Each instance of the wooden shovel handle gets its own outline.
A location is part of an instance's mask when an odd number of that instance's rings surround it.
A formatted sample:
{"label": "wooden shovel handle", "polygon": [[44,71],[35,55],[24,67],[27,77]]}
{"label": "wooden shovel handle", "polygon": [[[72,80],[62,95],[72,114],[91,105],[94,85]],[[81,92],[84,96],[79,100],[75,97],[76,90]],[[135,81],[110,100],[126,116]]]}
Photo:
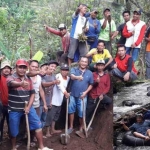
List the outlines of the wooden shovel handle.
{"label": "wooden shovel handle", "polygon": [[[30,132],[29,127],[28,114],[25,114],[26,122],[27,133],[28,137],[27,146],[27,150],[30,150]],[[25,103],[25,109],[28,105],[28,102],[26,100]]]}

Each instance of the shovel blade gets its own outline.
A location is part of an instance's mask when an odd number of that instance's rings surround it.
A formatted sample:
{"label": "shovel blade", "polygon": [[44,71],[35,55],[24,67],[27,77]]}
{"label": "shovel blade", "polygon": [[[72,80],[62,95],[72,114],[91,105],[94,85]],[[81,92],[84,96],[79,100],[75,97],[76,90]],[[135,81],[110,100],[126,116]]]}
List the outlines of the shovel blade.
{"label": "shovel blade", "polygon": [[85,138],[85,134],[81,131],[77,131],[75,132],[79,137],[84,138]]}
{"label": "shovel blade", "polygon": [[64,134],[61,134],[60,136],[60,140],[63,145],[66,145],[70,143],[70,135],[66,134],[68,135]]}

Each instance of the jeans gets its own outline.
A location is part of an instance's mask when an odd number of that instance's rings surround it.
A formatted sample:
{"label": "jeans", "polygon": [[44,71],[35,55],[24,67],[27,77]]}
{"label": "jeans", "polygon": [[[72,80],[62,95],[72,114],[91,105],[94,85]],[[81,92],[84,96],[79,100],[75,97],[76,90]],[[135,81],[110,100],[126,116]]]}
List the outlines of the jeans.
{"label": "jeans", "polygon": [[0,115],[2,115],[2,118],[0,117],[1,118],[0,123],[0,141],[4,140],[3,139],[3,131],[5,119],[6,118],[8,130],[8,134],[9,132],[9,120],[8,107],[6,106],[1,107],[3,106],[0,104],[1,106],[0,107],[2,108],[0,108],[2,111]]}
{"label": "jeans", "polygon": [[[112,70],[112,73],[113,75],[118,77],[123,80],[124,75],[128,72],[122,72],[117,68],[116,68]],[[137,79],[137,76],[132,70],[130,74],[130,79],[133,80]]]}
{"label": "jeans", "polygon": [[93,42],[87,41],[88,45],[90,45],[90,50],[97,47],[98,41],[98,39],[95,39]]}
{"label": "jeans", "polygon": [[146,78],[149,79],[150,79],[150,52],[146,52],[146,60],[145,58],[146,62]]}
{"label": "jeans", "polygon": [[129,56],[132,50],[132,57],[134,62],[137,61],[139,55],[140,49],[141,48],[138,48],[126,47],[126,54],[129,54]]}

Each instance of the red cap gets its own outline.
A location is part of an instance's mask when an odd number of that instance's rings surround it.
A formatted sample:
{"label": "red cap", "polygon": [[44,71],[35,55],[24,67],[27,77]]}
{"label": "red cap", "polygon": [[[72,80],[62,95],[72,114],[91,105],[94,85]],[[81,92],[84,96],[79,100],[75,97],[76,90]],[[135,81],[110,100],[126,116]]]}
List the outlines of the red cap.
{"label": "red cap", "polygon": [[17,66],[22,66],[20,65],[27,66],[28,66],[28,64],[26,60],[22,59],[18,59],[16,63]]}

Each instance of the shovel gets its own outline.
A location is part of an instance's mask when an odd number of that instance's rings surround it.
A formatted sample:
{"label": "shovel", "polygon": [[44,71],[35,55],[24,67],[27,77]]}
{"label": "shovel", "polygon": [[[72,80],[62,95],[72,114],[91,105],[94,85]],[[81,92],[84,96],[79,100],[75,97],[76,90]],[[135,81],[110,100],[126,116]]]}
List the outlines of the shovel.
{"label": "shovel", "polygon": [[[88,132],[91,125],[95,116],[96,112],[101,100],[99,99],[95,109],[93,113],[92,117],[87,127],[87,132]],[[88,135],[89,135],[89,134],[88,133]]]}
{"label": "shovel", "polygon": [[69,98],[67,99],[66,108],[66,117],[65,130],[65,134],[61,134],[60,137],[61,142],[63,145],[67,145],[70,141],[70,136],[67,132],[68,128],[68,108]]}
{"label": "shovel", "polygon": [[[84,138],[86,137],[87,138],[88,137],[88,134],[87,135],[86,120],[85,119],[86,116],[85,116],[85,104],[84,104],[84,99],[82,99],[82,103],[83,103],[83,125],[84,125],[84,133],[82,131],[76,131],[76,133],[79,137]],[[85,133],[85,134],[84,134]]]}
{"label": "shovel", "polygon": [[[27,146],[27,150],[30,150],[30,132],[29,127],[28,114],[25,114],[26,122],[27,133],[28,137]],[[25,101],[25,109],[27,107],[28,103],[29,102]]]}
{"label": "shovel", "polygon": [[[89,134],[90,134],[89,129],[92,123],[95,116],[96,112],[101,100],[99,98],[99,100],[94,111],[91,119],[86,129],[85,135],[83,132],[79,131],[76,132],[76,134],[82,138],[86,138],[85,137],[87,138]],[[85,115],[84,114],[84,116],[85,116]],[[84,122],[85,122],[85,121],[84,120]],[[86,125],[86,124],[85,123],[85,125]]]}

